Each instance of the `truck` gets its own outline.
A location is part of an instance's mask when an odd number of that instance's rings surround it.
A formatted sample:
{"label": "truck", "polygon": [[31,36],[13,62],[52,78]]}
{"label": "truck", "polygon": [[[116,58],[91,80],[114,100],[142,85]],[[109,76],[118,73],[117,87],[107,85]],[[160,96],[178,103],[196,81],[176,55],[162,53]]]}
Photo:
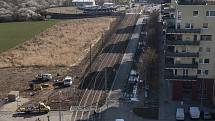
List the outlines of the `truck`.
{"label": "truck", "polygon": [[182,121],[180,120],[185,120],[184,109],[182,108],[177,108],[176,111],[176,120],[180,121],[178,120]]}
{"label": "truck", "polygon": [[199,119],[200,117],[200,111],[199,107],[190,107],[189,110],[190,118],[193,119]]}
{"label": "truck", "polygon": [[62,80],[55,80],[53,86],[58,87],[67,87],[72,85],[74,79],[72,78],[74,77],[67,76]]}
{"label": "truck", "polygon": [[67,86],[71,86],[72,84],[73,78],[69,76],[66,76],[63,80],[65,88]]}
{"label": "truck", "polygon": [[34,104],[30,104],[26,106],[21,106],[17,108],[16,112],[31,113],[48,113],[50,110],[50,106],[48,106],[41,102]]}
{"label": "truck", "polygon": [[52,75],[48,73],[43,73],[45,74],[40,74],[36,75],[35,79],[36,77],[36,80],[46,82],[44,81],[48,81],[52,80]]}

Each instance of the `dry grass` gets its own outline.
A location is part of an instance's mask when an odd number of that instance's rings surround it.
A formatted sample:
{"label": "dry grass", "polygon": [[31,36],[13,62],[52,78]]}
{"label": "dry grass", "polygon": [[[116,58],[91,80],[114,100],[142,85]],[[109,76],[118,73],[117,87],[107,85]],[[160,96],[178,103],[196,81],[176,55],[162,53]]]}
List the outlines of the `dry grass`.
{"label": "dry grass", "polygon": [[70,66],[78,64],[84,57],[89,50],[90,44],[95,44],[101,37],[104,32],[109,29],[111,22],[115,20],[115,18],[109,17],[102,17],[98,18],[94,18],[82,19],[70,20],[62,22],[50,28],[36,37],[28,41],[21,45],[1,54],[0,55],[0,68],[6,67],[23,66],[35,66],[33,65],[42,66]]}

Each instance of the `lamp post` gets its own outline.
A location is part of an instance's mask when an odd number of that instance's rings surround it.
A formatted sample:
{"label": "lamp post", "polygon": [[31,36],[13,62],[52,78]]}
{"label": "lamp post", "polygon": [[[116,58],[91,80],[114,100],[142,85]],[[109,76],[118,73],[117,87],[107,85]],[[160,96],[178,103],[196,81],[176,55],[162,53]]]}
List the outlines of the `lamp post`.
{"label": "lamp post", "polygon": [[62,117],[61,106],[61,93],[63,92],[59,91],[59,121],[62,121]]}

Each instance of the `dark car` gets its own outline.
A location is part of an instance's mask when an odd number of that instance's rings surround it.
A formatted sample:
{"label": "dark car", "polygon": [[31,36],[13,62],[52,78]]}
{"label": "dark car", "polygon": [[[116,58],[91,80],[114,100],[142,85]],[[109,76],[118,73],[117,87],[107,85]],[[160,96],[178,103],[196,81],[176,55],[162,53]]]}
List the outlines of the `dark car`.
{"label": "dark car", "polygon": [[212,118],[212,116],[209,110],[203,110],[201,113],[201,115],[202,119],[207,120],[211,120]]}

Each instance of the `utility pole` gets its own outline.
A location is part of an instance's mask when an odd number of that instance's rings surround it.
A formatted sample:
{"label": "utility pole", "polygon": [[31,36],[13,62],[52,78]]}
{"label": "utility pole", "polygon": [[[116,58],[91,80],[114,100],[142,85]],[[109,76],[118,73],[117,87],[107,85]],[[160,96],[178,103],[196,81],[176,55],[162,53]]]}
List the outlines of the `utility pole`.
{"label": "utility pole", "polygon": [[92,46],[91,48],[92,45],[90,43],[90,72],[91,72],[92,60],[92,56],[91,58],[92,54]]}
{"label": "utility pole", "polygon": [[105,92],[107,92],[107,68],[105,68]]}

